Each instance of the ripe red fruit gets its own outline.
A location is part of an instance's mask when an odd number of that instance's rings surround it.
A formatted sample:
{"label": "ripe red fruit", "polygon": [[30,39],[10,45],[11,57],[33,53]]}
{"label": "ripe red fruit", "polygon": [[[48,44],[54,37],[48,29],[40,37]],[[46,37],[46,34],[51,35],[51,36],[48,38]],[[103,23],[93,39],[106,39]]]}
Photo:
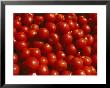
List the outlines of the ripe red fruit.
{"label": "ripe red fruit", "polygon": [[64,36],[63,34],[62,41],[62,42],[66,44],[67,45],[71,44],[73,39],[73,38],[71,34],[65,34]]}
{"label": "ripe red fruit", "polygon": [[84,17],[84,16],[80,16],[79,15],[78,20],[81,24],[87,24],[88,21],[87,18]]}
{"label": "ripe red fruit", "polygon": [[83,54],[86,56],[90,56],[91,55],[91,51],[92,51],[90,46],[86,46],[82,48]]}
{"label": "ripe red fruit", "polygon": [[68,13],[66,16],[66,20],[72,20],[74,22],[78,21],[77,20],[77,15],[74,13]]}
{"label": "ripe red fruit", "polygon": [[44,65],[48,65],[48,59],[45,57],[43,56],[39,58],[39,63]]}
{"label": "ripe red fruit", "polygon": [[65,60],[69,65],[74,57],[73,55],[69,55],[65,57]]}
{"label": "ripe red fruit", "polygon": [[15,33],[15,39],[18,41],[26,41],[27,39],[27,38],[24,32],[19,32]]}
{"label": "ripe red fruit", "polygon": [[55,54],[53,53],[49,53],[47,56],[48,60],[48,64],[52,66],[53,66],[57,59]]}
{"label": "ripe red fruit", "polygon": [[85,34],[87,34],[91,32],[91,27],[88,25],[86,24],[82,26],[82,30],[83,30]]}
{"label": "ripe red fruit", "polygon": [[36,57],[37,58],[41,57],[41,52],[39,48],[29,48],[30,50],[30,54],[32,57]]}
{"label": "ripe red fruit", "polygon": [[30,26],[31,30],[35,30],[38,31],[39,30],[39,26],[37,24],[33,24]]}
{"label": "ripe red fruit", "polygon": [[55,14],[51,13],[46,13],[44,17],[47,21],[52,22],[56,21],[55,20]]}
{"label": "ripe red fruit", "polygon": [[92,65],[96,67],[97,65],[97,55],[96,54],[92,56]]}
{"label": "ripe red fruit", "polygon": [[56,30],[56,25],[55,24],[51,22],[47,22],[45,26],[46,26],[46,27],[49,31],[50,33],[54,33]]}
{"label": "ripe red fruit", "polygon": [[39,41],[33,41],[31,45],[32,47],[41,49],[43,47],[44,43],[45,42]]}
{"label": "ripe red fruit", "polygon": [[47,54],[51,52],[52,52],[52,46],[50,44],[46,43],[46,45],[45,43],[41,50],[43,54]]}
{"label": "ripe red fruit", "polygon": [[23,58],[25,60],[29,58],[30,56],[30,51],[27,47],[25,50],[24,48],[21,52],[21,58]]}
{"label": "ripe red fruit", "polygon": [[71,64],[72,64],[72,68],[75,69],[79,69],[83,68],[83,60],[79,57],[74,57],[76,58],[72,59]]}
{"label": "ripe red fruit", "polygon": [[74,71],[73,74],[74,75],[86,75],[85,71],[81,69],[78,69]]}
{"label": "ripe red fruit", "polygon": [[21,42],[16,41],[14,45],[14,46],[16,50],[21,51],[29,46],[27,44],[25,41],[19,41]]}
{"label": "ripe red fruit", "polygon": [[82,57],[83,63],[85,66],[90,66],[92,63],[92,59],[90,57],[86,56],[82,56],[81,59]]}
{"label": "ripe red fruit", "polygon": [[15,64],[13,66],[13,75],[19,75],[20,71],[19,65]]}
{"label": "ripe red fruit", "polygon": [[84,38],[80,38],[76,40],[76,44],[77,48],[82,48],[87,45],[87,40]]}
{"label": "ripe red fruit", "polygon": [[14,20],[14,26],[15,28],[19,28],[21,26],[21,22],[18,20]]}
{"label": "ripe red fruit", "polygon": [[17,54],[15,53],[14,52],[13,59],[14,64],[18,63],[18,59],[19,59]]}
{"label": "ripe red fruit", "polygon": [[49,74],[52,75],[59,75],[59,72],[57,70],[51,69],[53,70],[50,70]]}
{"label": "ripe red fruit", "polygon": [[34,23],[38,25],[42,24],[44,21],[44,17],[42,16],[35,16],[34,19]]}
{"label": "ripe red fruit", "polygon": [[72,75],[72,72],[68,71],[69,70],[65,70],[60,74],[65,75]]}
{"label": "ripe red fruit", "polygon": [[25,15],[22,20],[22,23],[27,26],[30,26],[31,25],[33,21],[33,17],[29,15]]}
{"label": "ripe red fruit", "polygon": [[80,38],[84,36],[84,33],[82,29],[76,29],[72,31],[72,33],[73,37]]}
{"label": "ripe red fruit", "polygon": [[66,50],[67,54],[72,55],[76,54],[77,50],[74,44],[71,44],[67,46]]}
{"label": "ripe red fruit", "polygon": [[91,66],[84,66],[83,69],[85,71],[86,75],[92,75],[92,71]]}
{"label": "ripe red fruit", "polygon": [[49,31],[45,28],[40,28],[38,32],[38,37],[41,39],[47,39],[49,36]]}
{"label": "ripe red fruit", "polygon": [[37,58],[34,57],[30,57],[24,62],[28,69],[33,70],[31,71],[36,71],[39,67],[39,62]]}
{"label": "ripe red fruit", "polygon": [[57,25],[57,31],[61,33],[61,34],[65,34],[69,32],[70,30],[70,26],[65,22],[59,22]]}
{"label": "ripe red fruit", "polygon": [[62,14],[57,14],[56,17],[55,21],[58,22],[64,21],[65,19],[64,15]]}
{"label": "ripe red fruit", "polygon": [[66,56],[64,52],[63,51],[59,51],[56,53],[57,59],[64,59]]}
{"label": "ripe red fruit", "polygon": [[48,75],[49,73],[48,66],[46,65],[40,65],[37,72],[39,76],[40,75]]}
{"label": "ripe red fruit", "polygon": [[55,63],[55,67],[58,71],[62,71],[67,69],[67,65],[66,61],[62,59],[58,59]]}

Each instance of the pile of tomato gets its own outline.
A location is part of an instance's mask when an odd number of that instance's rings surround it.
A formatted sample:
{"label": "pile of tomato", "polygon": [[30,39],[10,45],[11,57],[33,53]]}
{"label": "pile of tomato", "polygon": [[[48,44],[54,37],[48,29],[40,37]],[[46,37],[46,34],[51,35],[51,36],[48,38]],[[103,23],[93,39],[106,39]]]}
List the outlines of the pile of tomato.
{"label": "pile of tomato", "polygon": [[13,39],[14,44],[13,65],[13,74],[16,75],[97,75],[97,14],[95,13],[14,13],[13,16]]}

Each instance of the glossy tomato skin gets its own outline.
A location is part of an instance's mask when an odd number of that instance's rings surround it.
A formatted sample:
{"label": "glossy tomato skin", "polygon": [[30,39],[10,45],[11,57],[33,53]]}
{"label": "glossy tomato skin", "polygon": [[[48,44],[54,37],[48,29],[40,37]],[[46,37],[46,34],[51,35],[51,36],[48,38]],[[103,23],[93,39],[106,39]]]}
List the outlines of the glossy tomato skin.
{"label": "glossy tomato skin", "polygon": [[85,66],[90,66],[92,63],[92,59],[90,57],[86,56],[82,56],[81,59],[82,57],[83,63]]}
{"label": "glossy tomato skin", "polygon": [[49,71],[49,74],[52,75],[59,75],[59,72],[56,70],[53,69]]}
{"label": "glossy tomato skin", "polygon": [[62,41],[62,42],[66,44],[67,45],[71,44],[73,39],[73,38],[71,34],[65,34],[64,36],[63,34]]}
{"label": "glossy tomato skin", "polygon": [[32,45],[32,47],[41,49],[43,47],[44,43],[45,42],[39,41],[33,41],[31,45]]}
{"label": "glossy tomato skin", "polygon": [[91,32],[91,27],[88,25],[86,24],[82,26],[82,30],[83,30],[85,34],[87,34]]}
{"label": "glossy tomato skin", "polygon": [[38,37],[41,39],[47,39],[49,36],[49,32],[47,28],[40,28],[38,32]]}
{"label": "glossy tomato skin", "polygon": [[69,70],[65,70],[60,74],[65,75],[72,75],[72,72],[68,71]]}
{"label": "glossy tomato skin", "polygon": [[90,46],[86,46],[82,48],[83,54],[86,56],[90,56],[91,54],[92,49],[91,48]]}
{"label": "glossy tomato skin", "polygon": [[37,31],[35,30],[29,30],[27,33],[27,35],[28,39],[32,39],[33,38],[37,35]]}
{"label": "glossy tomato skin", "polygon": [[67,14],[65,19],[68,20],[73,20],[71,21],[76,22],[78,18],[77,17],[75,13],[69,13]]}
{"label": "glossy tomato skin", "polygon": [[59,34],[65,34],[69,32],[70,30],[70,26],[65,22],[59,22],[57,25],[57,31],[61,33]]}
{"label": "glossy tomato skin", "polygon": [[49,35],[48,42],[52,45],[59,42],[59,38],[58,34],[54,33],[52,33]]}
{"label": "glossy tomato skin", "polygon": [[63,14],[58,14],[54,17],[57,18],[55,20],[56,22],[60,22],[65,20],[65,18]]}
{"label": "glossy tomato skin", "polygon": [[32,24],[30,27],[31,30],[35,30],[38,31],[39,30],[39,26],[36,24]]}
{"label": "glossy tomato skin", "polygon": [[19,32],[15,33],[15,39],[18,41],[26,41],[27,39],[27,38],[24,32]]}
{"label": "glossy tomato skin", "polygon": [[22,20],[22,23],[27,26],[30,26],[31,25],[33,21],[33,17],[29,15],[25,15]]}
{"label": "glossy tomato skin", "polygon": [[66,20],[66,21],[70,27],[71,32],[72,31],[79,28],[79,26],[77,22],[73,22],[72,20]]}
{"label": "glossy tomato skin", "polygon": [[32,71],[36,71],[39,67],[39,63],[38,59],[37,59],[34,57],[30,57],[24,62],[28,69],[30,69]]}
{"label": "glossy tomato skin", "polygon": [[67,56],[66,55],[63,51],[59,51],[56,53],[57,59],[63,59]]}
{"label": "glossy tomato skin", "polygon": [[81,24],[87,24],[88,20],[83,16],[79,16],[78,19]]}
{"label": "glossy tomato skin", "polygon": [[90,66],[84,66],[83,69],[85,71],[86,75],[92,75],[92,70]]}
{"label": "glossy tomato skin", "polygon": [[47,54],[52,52],[52,46],[49,44],[48,43],[44,44],[44,45],[41,50],[42,50],[43,55],[44,54]]}
{"label": "glossy tomato skin", "polygon": [[17,30],[18,32],[22,32],[27,33],[29,29],[27,26],[20,26]]}
{"label": "glossy tomato skin", "polygon": [[13,59],[14,64],[17,64],[19,59],[18,55],[15,53],[14,52]]}
{"label": "glossy tomato skin", "polygon": [[44,21],[44,17],[42,16],[35,16],[34,21],[35,24],[39,25],[43,23]]}
{"label": "glossy tomato skin", "polygon": [[82,29],[76,29],[72,31],[72,36],[78,38],[80,38],[84,36],[84,33]]}
{"label": "glossy tomato skin", "polygon": [[75,70],[73,73],[73,75],[86,75],[85,71],[81,69],[77,69],[79,70]]}
{"label": "glossy tomato skin", "polygon": [[16,43],[14,45],[16,50],[21,51],[26,48],[28,47],[28,46],[27,42],[23,41],[18,42],[17,40]]}
{"label": "glossy tomato skin", "polygon": [[67,69],[67,65],[66,61],[62,59],[58,59],[55,63],[55,67],[58,71],[62,71]]}
{"label": "glossy tomato skin", "polygon": [[56,25],[55,24],[51,22],[47,22],[45,26],[46,26],[47,30],[48,29],[50,33],[55,33],[56,29]]}
{"label": "glossy tomato skin", "polygon": [[55,20],[55,14],[51,13],[46,13],[45,16],[44,16],[46,20],[50,22],[54,22]]}
{"label": "glossy tomato skin", "polygon": [[56,55],[53,53],[49,53],[47,56],[48,60],[48,64],[51,66],[53,66],[57,59]]}
{"label": "glossy tomato skin", "polygon": [[67,46],[66,50],[67,54],[72,55],[74,55],[77,51],[77,50],[74,44],[71,44]]}
{"label": "glossy tomato skin", "polygon": [[15,28],[19,28],[21,26],[21,22],[18,20],[14,20],[14,26]]}
{"label": "glossy tomato skin", "polygon": [[80,38],[76,40],[76,44],[77,48],[82,48],[86,46],[87,44],[87,40],[84,38]]}
{"label": "glossy tomato skin", "polygon": [[24,61],[25,60],[28,59],[30,56],[30,49],[26,48],[21,51],[21,55],[20,55]]}
{"label": "glossy tomato skin", "polygon": [[41,50],[38,48],[29,48],[30,50],[30,55],[33,57],[40,58],[41,56]]}
{"label": "glossy tomato skin", "polygon": [[40,65],[37,72],[38,72],[38,75],[48,75],[49,73],[48,66],[46,65]]}
{"label": "glossy tomato skin", "polygon": [[88,34],[89,35],[85,35],[85,39],[87,40],[87,45],[92,45],[94,41],[94,37],[92,35]]}
{"label": "glossy tomato skin", "polygon": [[67,63],[70,64],[71,64],[71,62],[74,57],[73,55],[69,55],[64,58]]}
{"label": "glossy tomato skin", "polygon": [[83,60],[79,57],[74,57],[76,58],[72,59],[71,64],[72,64],[72,68],[75,69],[79,69],[83,68]]}
{"label": "glossy tomato skin", "polygon": [[14,64],[13,67],[13,75],[19,75],[20,73],[20,69],[18,64]]}
{"label": "glossy tomato skin", "polygon": [[44,65],[48,65],[48,61],[47,57],[41,56],[39,59],[39,63]]}

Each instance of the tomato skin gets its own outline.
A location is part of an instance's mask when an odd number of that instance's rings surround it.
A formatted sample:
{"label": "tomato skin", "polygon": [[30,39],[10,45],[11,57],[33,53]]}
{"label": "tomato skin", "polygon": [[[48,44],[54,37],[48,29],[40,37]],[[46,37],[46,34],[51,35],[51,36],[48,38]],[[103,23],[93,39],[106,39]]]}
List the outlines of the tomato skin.
{"label": "tomato skin", "polygon": [[63,35],[62,39],[63,43],[65,43],[67,45],[71,44],[73,39],[71,34],[66,34],[64,35]]}
{"label": "tomato skin", "polygon": [[50,70],[49,74],[52,75],[59,75],[59,72],[57,70],[51,69],[53,70]]}
{"label": "tomato skin", "polygon": [[18,64],[14,64],[13,67],[13,75],[19,75],[20,71],[19,65]]}
{"label": "tomato skin", "polygon": [[14,52],[13,59],[14,64],[17,64],[19,59],[18,55],[15,53]]}
{"label": "tomato skin", "polygon": [[27,68],[34,72],[35,71],[39,68],[39,63],[38,59],[37,59],[34,57],[30,57],[24,62]]}
{"label": "tomato skin", "polygon": [[24,32],[19,32],[15,33],[15,39],[18,41],[26,41],[27,40],[26,36]]}
{"label": "tomato skin", "polygon": [[44,75],[59,76],[63,75],[64,76],[72,76],[70,75],[76,76],[97,75],[97,64],[98,66],[97,59],[97,39],[98,41],[97,34],[97,14],[95,13],[14,13],[13,16],[13,43],[14,47],[13,52],[13,75],[30,75],[35,76]]}
{"label": "tomato skin", "polygon": [[82,56],[81,59],[82,57],[83,63],[85,66],[90,66],[92,63],[92,59],[90,57],[86,56]]}
{"label": "tomato skin", "polygon": [[67,54],[72,55],[76,54],[77,50],[74,44],[70,44],[66,49]]}
{"label": "tomato skin", "polygon": [[44,16],[46,20],[50,22],[54,22],[55,20],[55,14],[51,13],[46,13],[45,16]]}
{"label": "tomato skin", "polygon": [[65,70],[60,74],[65,75],[72,75],[72,73],[70,71],[66,70]]}
{"label": "tomato skin", "polygon": [[74,57],[76,58],[72,59],[71,64],[72,64],[72,68],[75,69],[79,69],[83,68],[83,60],[79,57]]}
{"label": "tomato skin", "polygon": [[39,58],[39,63],[44,65],[48,65],[48,59],[45,57],[43,56]]}
{"label": "tomato skin", "polygon": [[64,52],[63,51],[59,51],[56,53],[57,59],[64,59],[66,56]]}
{"label": "tomato skin", "polygon": [[52,46],[50,44],[46,43],[46,45],[45,43],[41,50],[42,54],[44,54],[44,55],[52,52]]}
{"label": "tomato skin", "polygon": [[29,48],[30,50],[30,55],[33,57],[40,58],[41,56],[41,50],[38,48]]}
{"label": "tomato skin", "polygon": [[84,33],[82,29],[76,29],[72,31],[72,36],[78,38],[80,38],[84,36]]}
{"label": "tomato skin", "polygon": [[55,67],[58,71],[62,71],[67,69],[67,65],[66,61],[62,59],[58,59],[55,63]]}
{"label": "tomato skin", "polygon": [[40,28],[38,32],[38,37],[41,39],[47,39],[49,36],[49,31],[45,28]]}
{"label": "tomato skin", "polygon": [[77,69],[79,70],[75,70],[73,73],[73,75],[86,75],[85,71],[81,69]]}
{"label": "tomato skin", "polygon": [[49,73],[48,66],[46,65],[40,65],[37,72],[38,72],[38,75],[48,75]]}
{"label": "tomato skin", "polygon": [[48,29],[50,33],[55,33],[56,29],[56,25],[55,24],[51,22],[47,22],[46,25],[47,30]]}
{"label": "tomato skin", "polygon": [[57,59],[55,54],[53,53],[49,53],[47,56],[48,60],[48,64],[51,66],[55,66],[54,65]]}
{"label": "tomato skin", "polygon": [[69,32],[70,30],[70,26],[65,22],[60,22],[56,25],[57,27],[57,31],[61,33],[59,34],[65,34]]}

